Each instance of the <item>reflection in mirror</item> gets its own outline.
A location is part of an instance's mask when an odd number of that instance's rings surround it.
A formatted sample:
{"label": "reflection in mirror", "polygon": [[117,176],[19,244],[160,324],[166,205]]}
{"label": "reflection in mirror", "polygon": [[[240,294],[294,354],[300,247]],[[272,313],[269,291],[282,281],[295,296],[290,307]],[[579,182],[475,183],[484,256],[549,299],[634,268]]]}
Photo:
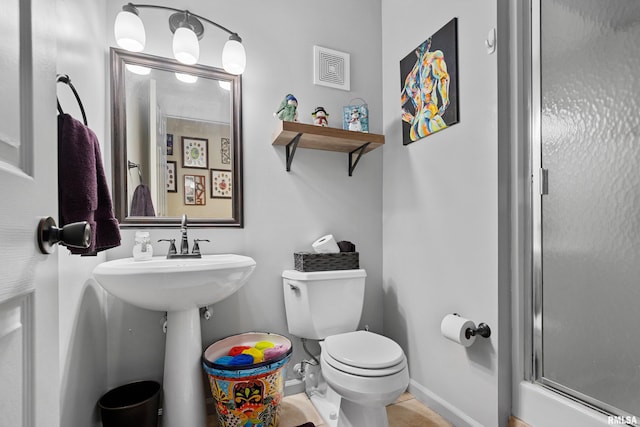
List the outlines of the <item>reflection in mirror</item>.
{"label": "reflection in mirror", "polygon": [[123,226],[171,226],[179,224],[181,216],[187,214],[190,224],[201,225],[242,227],[242,180],[241,99],[241,77],[227,73],[220,69],[199,65],[188,66],[169,59],[111,48],[111,67],[114,203],[117,218]]}

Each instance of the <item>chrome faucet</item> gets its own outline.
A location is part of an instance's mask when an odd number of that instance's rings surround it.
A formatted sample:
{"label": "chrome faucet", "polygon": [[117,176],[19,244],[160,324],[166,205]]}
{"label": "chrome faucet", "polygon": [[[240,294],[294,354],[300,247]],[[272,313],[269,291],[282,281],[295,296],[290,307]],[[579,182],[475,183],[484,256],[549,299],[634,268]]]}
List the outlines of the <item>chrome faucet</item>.
{"label": "chrome faucet", "polygon": [[167,259],[178,258],[201,258],[202,256],[198,243],[203,241],[208,242],[210,241],[206,239],[194,239],[194,244],[192,253],[189,253],[189,248],[187,231],[188,227],[187,222],[187,214],[182,215],[180,231],[181,235],[180,252],[176,251],[175,239],[161,239],[158,241],[166,241],[170,242],[169,250],[167,255]]}
{"label": "chrome faucet", "polygon": [[187,215],[183,213],[181,223],[181,236],[182,234],[180,249],[180,253],[181,255],[185,255],[189,253],[189,247],[187,233]]}

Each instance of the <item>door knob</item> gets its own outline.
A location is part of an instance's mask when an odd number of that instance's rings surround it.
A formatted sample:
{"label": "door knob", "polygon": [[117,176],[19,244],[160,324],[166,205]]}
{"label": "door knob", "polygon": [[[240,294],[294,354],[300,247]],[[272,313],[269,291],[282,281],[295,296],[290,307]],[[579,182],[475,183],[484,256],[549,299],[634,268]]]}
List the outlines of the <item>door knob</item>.
{"label": "door knob", "polygon": [[51,254],[54,250],[54,245],[58,243],[65,246],[77,248],[88,248],[91,243],[91,226],[85,221],[68,224],[59,229],[56,225],[56,222],[50,217],[40,219],[38,226],[37,233],[38,245],[42,254]]}

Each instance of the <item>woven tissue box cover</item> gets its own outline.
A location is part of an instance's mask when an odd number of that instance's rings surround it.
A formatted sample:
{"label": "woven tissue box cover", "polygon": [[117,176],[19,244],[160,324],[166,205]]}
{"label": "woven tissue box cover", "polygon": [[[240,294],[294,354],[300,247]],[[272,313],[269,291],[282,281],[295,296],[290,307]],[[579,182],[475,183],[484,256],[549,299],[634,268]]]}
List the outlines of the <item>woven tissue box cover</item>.
{"label": "woven tissue box cover", "polygon": [[296,252],[294,255],[294,264],[296,270],[304,272],[321,271],[338,270],[359,269],[359,252],[322,253]]}

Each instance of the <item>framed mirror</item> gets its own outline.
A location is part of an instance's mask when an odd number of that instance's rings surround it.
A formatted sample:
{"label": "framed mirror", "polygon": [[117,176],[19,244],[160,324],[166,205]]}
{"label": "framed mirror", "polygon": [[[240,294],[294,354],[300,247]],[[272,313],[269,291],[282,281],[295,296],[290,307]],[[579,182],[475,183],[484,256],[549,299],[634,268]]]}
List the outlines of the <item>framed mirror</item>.
{"label": "framed mirror", "polygon": [[121,226],[145,226],[157,227],[178,225],[183,214],[188,216],[189,224],[197,226],[243,227],[241,104],[241,77],[227,73],[221,69],[200,65],[185,65],[170,59],[110,48],[111,70],[112,134],[113,156],[112,164],[114,209]]}

